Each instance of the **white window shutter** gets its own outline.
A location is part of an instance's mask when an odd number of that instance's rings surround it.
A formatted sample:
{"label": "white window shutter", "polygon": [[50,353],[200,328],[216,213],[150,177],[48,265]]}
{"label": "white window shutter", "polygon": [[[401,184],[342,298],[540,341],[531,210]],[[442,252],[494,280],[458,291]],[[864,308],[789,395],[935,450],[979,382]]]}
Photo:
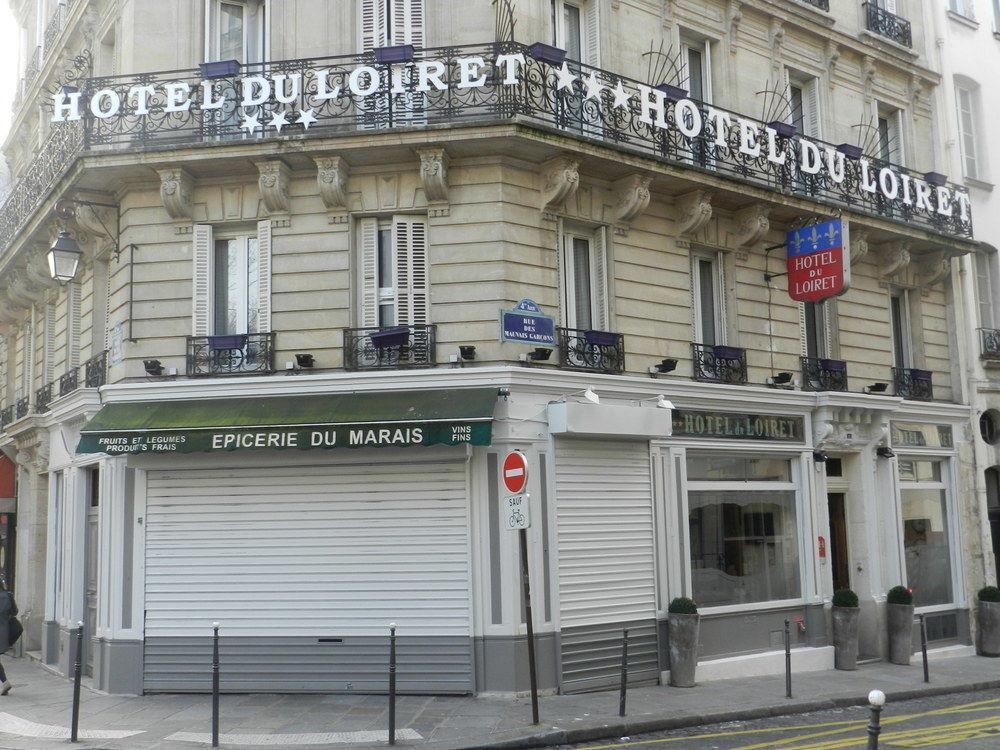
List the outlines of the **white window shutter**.
{"label": "white window shutter", "polygon": [[423,218],[410,218],[410,250],[411,254],[410,271],[411,299],[411,324],[416,325],[425,325],[429,323],[428,247],[427,236],[427,221]]}
{"label": "white window shutter", "polygon": [[385,16],[385,0],[359,0],[360,10],[360,31],[362,52],[366,53],[376,48],[386,46],[387,42],[387,20]]}
{"label": "white window shutter", "polygon": [[418,49],[425,47],[425,15],[424,0],[393,0],[392,11],[392,26],[390,38],[391,44],[396,45],[409,44]]}
{"label": "white window shutter", "polygon": [[894,14],[898,14],[897,0],[882,0],[882,7],[889,12]]}
{"label": "white window shutter", "polygon": [[803,93],[805,113],[804,111],[804,123],[806,131],[806,135],[815,138],[821,138],[820,93],[819,79],[812,79],[806,87]]}
{"label": "white window shutter", "polygon": [[[808,356],[808,338],[809,334],[806,315],[806,302],[800,302],[798,306],[799,321],[801,336],[801,356]],[[773,339],[774,333],[772,329],[769,334]]]}
{"label": "white window shutter", "polygon": [[584,29],[586,48],[586,58],[583,62],[591,66],[600,67],[600,5],[598,0],[589,0],[585,8]]}
{"label": "white window shutter", "polygon": [[42,375],[44,384],[50,383],[54,378],[55,323],[56,315],[56,308],[54,303],[50,302],[46,302],[44,312],[43,371]]}
{"label": "white window shutter", "polygon": [[67,361],[66,368],[67,372],[77,367],[80,363],[81,339],[81,291],[79,282],[73,281],[67,285],[68,302],[67,307]]}
{"label": "white window shutter", "polygon": [[717,301],[718,327],[717,344],[728,344],[728,326],[727,305],[726,301],[728,297],[727,280],[725,270],[725,256],[721,253],[717,253],[715,259],[715,265],[718,275],[718,288],[716,293]]}
{"label": "white window shutter", "polygon": [[359,327],[375,327],[379,325],[379,309],[377,268],[378,258],[378,220],[373,218],[359,219],[358,232],[358,252],[360,267],[360,292],[359,296],[360,308]]}
{"label": "white window shutter", "polygon": [[609,303],[610,299],[606,233],[606,227],[600,227],[594,232],[592,250],[593,277],[594,281],[593,300],[594,308],[593,324],[596,330],[608,331],[610,326]]}
{"label": "white window shutter", "polygon": [[271,331],[271,294],[272,260],[272,225],[270,220],[258,221],[258,285],[259,301],[258,332],[267,333]]}
{"label": "white window shutter", "polygon": [[211,225],[197,224],[193,226],[193,242],[192,255],[193,261],[192,316],[192,336],[207,336],[211,334],[212,320],[212,299],[214,276],[213,270],[214,262],[213,232]]}
{"label": "white window shutter", "polygon": [[780,86],[780,96],[784,97],[787,104],[787,116],[786,120],[789,124],[794,123],[795,113],[792,95],[792,85],[790,75],[788,68],[782,68],[781,79],[777,85]]}

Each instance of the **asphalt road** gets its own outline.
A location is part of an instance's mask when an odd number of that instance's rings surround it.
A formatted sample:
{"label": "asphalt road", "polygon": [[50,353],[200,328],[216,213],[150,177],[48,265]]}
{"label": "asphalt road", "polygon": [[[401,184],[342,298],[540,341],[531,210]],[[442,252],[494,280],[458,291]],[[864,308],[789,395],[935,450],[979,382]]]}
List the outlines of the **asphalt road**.
{"label": "asphalt road", "polygon": [[[858,707],[794,716],[709,726],[563,747],[591,750],[654,750],[658,748],[677,750],[764,750],[771,748],[786,750],[836,750],[867,747],[870,709]],[[961,748],[965,750],[1000,750],[1000,694],[994,691],[948,695],[886,705],[883,714],[879,748]]]}

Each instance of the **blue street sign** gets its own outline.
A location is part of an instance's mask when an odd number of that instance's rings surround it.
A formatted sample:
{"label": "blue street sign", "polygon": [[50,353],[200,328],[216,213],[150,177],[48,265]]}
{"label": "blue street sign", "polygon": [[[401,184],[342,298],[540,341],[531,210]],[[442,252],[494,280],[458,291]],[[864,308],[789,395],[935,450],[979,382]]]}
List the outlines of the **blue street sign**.
{"label": "blue street sign", "polygon": [[555,347],[555,324],[554,319],[544,314],[535,302],[529,299],[523,299],[516,307],[510,310],[501,310],[500,319],[500,335],[501,341],[505,342],[525,344],[537,347]]}

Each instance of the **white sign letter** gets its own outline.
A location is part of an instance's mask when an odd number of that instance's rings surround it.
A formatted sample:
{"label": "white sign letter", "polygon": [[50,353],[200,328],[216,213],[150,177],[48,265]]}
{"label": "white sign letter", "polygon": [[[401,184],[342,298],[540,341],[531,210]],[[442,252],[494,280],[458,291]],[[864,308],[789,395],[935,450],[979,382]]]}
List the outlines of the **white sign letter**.
{"label": "white sign letter", "polygon": [[[270,83],[268,79],[258,75],[259,76],[249,76],[242,79],[242,107],[258,106],[267,101],[270,97]],[[255,96],[254,87],[258,87],[258,91]]]}
{"label": "white sign letter", "polygon": [[[638,88],[640,93],[639,100],[641,107],[639,118],[641,122],[661,128],[668,129],[668,124],[666,120],[666,113],[665,94],[642,84],[638,84]],[[655,111],[656,117],[655,122],[652,116]]]}
{"label": "white sign letter", "polygon": [[75,121],[81,119],[79,108],[79,101],[81,94],[79,91],[71,92],[61,90],[53,96],[53,114],[51,122]]}
{"label": "white sign letter", "polygon": [[819,148],[812,142],[802,138],[800,141],[801,157],[800,162],[800,168],[803,173],[814,175],[818,174],[821,168],[821,160]]}
{"label": "white sign letter", "polygon": [[486,75],[480,72],[485,65],[483,57],[475,56],[477,57],[461,58],[458,60],[460,68],[460,79],[457,88],[462,89],[478,87],[483,87],[486,83]]}
{"label": "white sign letter", "polygon": [[509,54],[498,55],[495,63],[496,67],[504,70],[503,85],[515,85],[518,83],[517,74],[519,65],[523,65],[527,62],[523,53]]}
{"label": "white sign letter", "polygon": [[[275,97],[278,101],[288,105],[294,103],[298,100],[301,90],[301,81],[302,77],[301,73],[295,73],[290,75],[282,74],[274,75],[273,78]],[[285,81],[291,81],[291,92],[286,91]]]}
{"label": "white sign letter", "polygon": [[[702,134],[703,124],[701,113],[695,104],[689,99],[680,99],[675,106],[675,112],[676,126],[680,133],[691,140]],[[659,96],[663,97],[662,92]]]}
{"label": "white sign letter", "polygon": [[[351,72],[349,79],[349,88],[352,93],[357,96],[368,96],[374,93],[379,89],[381,84],[379,71],[370,66],[360,66]],[[366,76],[368,83],[367,87],[362,88],[360,84],[362,76]]]}
{"label": "white sign letter", "polygon": [[163,111],[168,112],[188,111],[191,105],[190,98],[190,85],[186,82],[172,82],[164,84],[164,88],[166,95],[166,105]]}
{"label": "white sign letter", "polygon": [[740,137],[739,148],[740,153],[752,158],[758,158],[761,154],[761,146],[758,141],[758,125],[754,122],[741,118],[738,120]]}
{"label": "white sign letter", "polygon": [[435,60],[433,61],[421,61],[417,62],[419,79],[417,91],[422,92],[427,92],[431,90],[430,84],[433,83],[436,90],[443,91],[448,88],[441,78],[445,71],[445,66],[443,62]]}

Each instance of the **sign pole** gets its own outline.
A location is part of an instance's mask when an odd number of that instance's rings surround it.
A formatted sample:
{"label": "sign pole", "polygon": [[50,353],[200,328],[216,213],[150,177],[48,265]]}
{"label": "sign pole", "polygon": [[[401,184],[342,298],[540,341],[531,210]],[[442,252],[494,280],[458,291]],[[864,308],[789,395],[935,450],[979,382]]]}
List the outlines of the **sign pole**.
{"label": "sign pole", "polygon": [[539,715],[537,681],[535,648],[529,578],[527,532],[524,527],[519,530],[520,551],[527,634],[528,657],[532,707],[532,725],[540,724]]}

